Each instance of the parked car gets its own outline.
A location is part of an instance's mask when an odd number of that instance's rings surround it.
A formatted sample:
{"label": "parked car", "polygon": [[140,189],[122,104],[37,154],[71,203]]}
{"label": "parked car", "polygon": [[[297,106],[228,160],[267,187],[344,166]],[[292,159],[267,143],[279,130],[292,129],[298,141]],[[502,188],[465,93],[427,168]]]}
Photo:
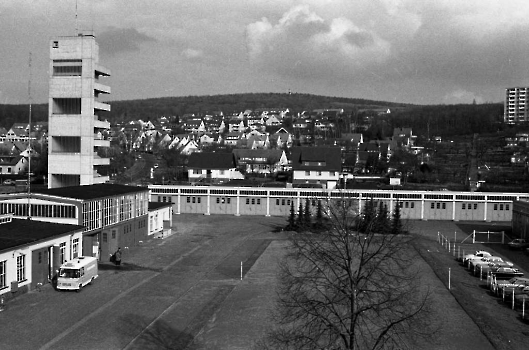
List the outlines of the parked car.
{"label": "parked car", "polygon": [[494,281],[494,282],[491,286],[492,291],[498,294],[502,287],[510,287],[518,285],[524,285],[529,282],[529,278],[517,277],[513,277],[508,280],[506,280]]}
{"label": "parked car", "polygon": [[525,249],[529,247],[529,241],[527,241],[524,239],[515,239],[508,243],[508,248],[514,250],[521,250]]}
{"label": "parked car", "polygon": [[[489,273],[493,273],[497,274],[496,279],[508,279],[520,275],[517,269],[513,269],[511,262],[499,262],[489,263],[485,265],[479,265],[478,270],[474,270],[474,274],[479,276],[480,271],[483,277],[487,276]],[[508,276],[510,272],[513,276]],[[505,270],[500,268],[509,268]],[[520,274],[523,275],[523,273]]]}
{"label": "parked car", "polygon": [[479,258],[493,255],[486,251],[476,251],[475,253],[471,254],[467,254],[462,258],[463,264],[467,265],[467,261],[472,259],[475,258]]}
{"label": "parked car", "polygon": [[15,183],[15,180],[9,179],[5,179],[7,180],[4,180],[2,184],[5,185],[15,185],[16,181]]}
{"label": "parked car", "polygon": [[504,266],[495,269],[490,272],[492,277],[500,280],[503,279],[509,279],[513,277],[521,277],[525,274],[516,268]]}
{"label": "parked car", "polygon": [[485,266],[490,263],[500,263],[504,262],[506,266],[512,267],[513,265],[511,262],[505,261],[500,257],[496,256],[491,256],[489,257],[485,257],[478,259],[474,259],[470,261],[469,268],[474,271],[479,270],[480,266],[481,265]]}

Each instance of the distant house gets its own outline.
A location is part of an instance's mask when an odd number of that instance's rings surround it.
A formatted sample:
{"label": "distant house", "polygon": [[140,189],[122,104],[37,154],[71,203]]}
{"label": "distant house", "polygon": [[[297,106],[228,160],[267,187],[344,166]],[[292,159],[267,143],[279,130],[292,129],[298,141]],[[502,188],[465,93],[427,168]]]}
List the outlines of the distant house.
{"label": "distant house", "polygon": [[393,134],[393,140],[397,142],[397,145],[406,148],[408,148],[414,145],[417,137],[415,135],[414,136],[411,128],[395,128]]}
{"label": "distant house", "polygon": [[291,153],[291,161],[293,173],[293,184],[317,184],[329,189],[335,188],[338,182],[342,168],[341,163],[341,150],[337,147],[293,147]]}
{"label": "distant house", "polygon": [[28,168],[28,160],[20,155],[14,155],[10,156],[0,156],[0,174],[20,174],[25,173]]}
{"label": "distant house", "polygon": [[243,179],[244,177],[236,168],[235,159],[233,153],[210,153],[204,152],[202,153],[194,153],[190,155],[188,163],[188,176],[190,182],[208,181],[223,182],[233,179]]}
{"label": "distant house", "polygon": [[274,172],[286,170],[288,163],[288,159],[284,151],[280,150],[262,149],[235,149],[233,151],[238,169],[242,169],[248,173],[274,173]]}

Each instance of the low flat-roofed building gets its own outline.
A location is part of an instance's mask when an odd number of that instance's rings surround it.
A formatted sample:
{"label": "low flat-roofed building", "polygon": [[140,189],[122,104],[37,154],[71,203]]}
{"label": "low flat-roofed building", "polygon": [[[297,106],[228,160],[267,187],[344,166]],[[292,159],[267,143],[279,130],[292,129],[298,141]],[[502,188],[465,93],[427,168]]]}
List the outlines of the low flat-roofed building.
{"label": "low flat-roofed building", "polygon": [[27,219],[16,219],[10,214],[1,214],[0,219],[0,296],[6,299],[48,283],[54,278],[57,270],[63,262],[82,255],[83,241],[83,226],[44,222]]}
{"label": "low flat-roofed building", "polygon": [[34,220],[84,226],[83,233],[82,256],[96,256],[101,260],[105,260],[120,247],[134,246],[148,237],[148,208],[149,188],[111,184],[96,184],[94,185],[63,187],[39,190],[30,194],[20,192],[0,195],[0,214],[13,214],[14,218],[30,218]]}
{"label": "low flat-roofed building", "polygon": [[148,235],[157,238],[164,238],[172,234],[172,217],[173,213],[171,200],[171,196],[162,196],[161,201],[159,202],[149,202],[149,226]]}

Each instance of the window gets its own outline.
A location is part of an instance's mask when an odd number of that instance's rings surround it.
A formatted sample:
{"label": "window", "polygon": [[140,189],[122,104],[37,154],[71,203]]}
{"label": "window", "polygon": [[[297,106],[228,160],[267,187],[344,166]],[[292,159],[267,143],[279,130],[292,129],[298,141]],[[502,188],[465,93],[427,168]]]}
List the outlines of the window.
{"label": "window", "polygon": [[0,289],[5,288],[6,286],[6,261],[0,261]]}
{"label": "window", "polygon": [[279,205],[280,201],[279,199],[276,199],[276,205]]}
{"label": "window", "polygon": [[322,174],[321,170],[320,172],[319,170],[317,173],[318,176],[321,176]]}
{"label": "window", "polygon": [[446,209],[446,203],[442,203],[442,209]]}
{"label": "window", "polygon": [[73,239],[72,244],[72,258],[77,258],[79,253],[79,238],[75,238],[77,239]]}
{"label": "window", "polygon": [[190,203],[190,197],[186,197],[187,204],[188,203]]}
{"label": "window", "polygon": [[248,198],[246,198],[246,205],[249,205],[250,203],[250,199]]}
{"label": "window", "polygon": [[106,232],[103,232],[102,239],[103,242],[106,243],[108,241],[107,234]]}
{"label": "window", "polygon": [[305,171],[305,176],[310,176],[310,171]]}
{"label": "window", "polygon": [[111,233],[111,237],[112,239],[116,239],[116,230],[112,230]]}
{"label": "window", "polygon": [[227,203],[230,204],[231,200],[232,199],[228,197],[227,199]]}
{"label": "window", "polygon": [[511,210],[509,208],[509,204],[505,204],[505,210]]}
{"label": "window", "polygon": [[257,204],[260,205],[261,203],[260,204],[260,199],[257,199]]}
{"label": "window", "polygon": [[465,210],[466,206],[466,204],[464,203],[462,203],[462,210]]}
{"label": "window", "polygon": [[475,203],[474,206],[474,210],[478,209],[477,208],[477,203]]}
{"label": "window", "polygon": [[216,199],[216,203],[219,204],[220,202],[220,198],[217,197]]}
{"label": "window", "polygon": [[255,200],[253,197],[251,200],[251,204],[254,205],[255,204]]}
{"label": "window", "polygon": [[405,208],[408,208],[409,206],[409,202],[405,202]]}
{"label": "window", "polygon": [[59,248],[60,246],[60,252],[59,254],[60,258],[60,262],[61,264],[65,262],[66,260],[65,249],[66,251],[66,242],[62,242],[64,243],[60,243]]}
{"label": "window", "polygon": [[17,257],[17,281],[20,282],[24,281],[26,279],[25,276],[25,255],[21,255]]}
{"label": "window", "polygon": [[499,204],[501,205],[499,206],[500,210],[503,210],[503,204]]}
{"label": "window", "polygon": [[59,42],[57,41],[53,41],[52,48],[58,48],[59,46]]}
{"label": "window", "polygon": [[414,202],[411,202],[410,205],[411,208],[414,208]]}
{"label": "window", "polygon": [[435,209],[435,203],[431,203],[431,209]]}
{"label": "window", "polygon": [[440,209],[440,203],[437,203],[437,209]]}
{"label": "window", "polygon": [[493,210],[498,210],[498,205],[496,204],[494,204],[494,206]]}

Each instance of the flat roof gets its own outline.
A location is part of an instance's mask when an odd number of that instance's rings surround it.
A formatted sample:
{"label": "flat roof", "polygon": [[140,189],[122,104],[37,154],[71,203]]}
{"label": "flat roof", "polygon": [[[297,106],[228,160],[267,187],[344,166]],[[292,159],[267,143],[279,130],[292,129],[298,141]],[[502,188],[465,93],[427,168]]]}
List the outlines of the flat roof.
{"label": "flat roof", "polygon": [[3,251],[22,246],[69,234],[73,232],[79,231],[84,229],[84,226],[79,225],[63,224],[24,219],[12,219],[11,222],[0,224],[0,251]]}
{"label": "flat roof", "polygon": [[149,211],[158,209],[164,207],[168,207],[172,206],[173,203],[169,202],[149,202],[148,205],[148,209]]}
{"label": "flat roof", "polygon": [[31,192],[42,194],[75,199],[88,200],[100,198],[112,197],[112,196],[128,194],[140,192],[149,191],[148,187],[131,186],[116,184],[98,184],[79,186],[64,187],[48,189],[40,189]]}

